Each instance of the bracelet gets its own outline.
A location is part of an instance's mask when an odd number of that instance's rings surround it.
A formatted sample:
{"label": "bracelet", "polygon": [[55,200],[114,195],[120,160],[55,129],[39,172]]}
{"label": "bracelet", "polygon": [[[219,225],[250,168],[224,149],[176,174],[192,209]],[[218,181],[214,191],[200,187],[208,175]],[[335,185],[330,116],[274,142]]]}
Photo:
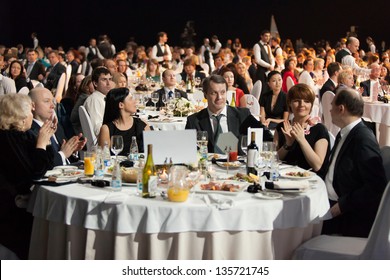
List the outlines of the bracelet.
{"label": "bracelet", "polygon": [[284,144],[283,147],[285,150],[290,151],[292,147],[293,146],[289,146],[286,144]]}

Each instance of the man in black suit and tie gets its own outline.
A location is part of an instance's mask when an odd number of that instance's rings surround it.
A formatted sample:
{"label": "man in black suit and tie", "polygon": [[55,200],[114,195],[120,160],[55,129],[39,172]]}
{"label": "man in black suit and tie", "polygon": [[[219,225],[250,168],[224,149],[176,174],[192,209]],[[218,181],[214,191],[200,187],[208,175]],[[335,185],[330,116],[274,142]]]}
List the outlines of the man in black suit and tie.
{"label": "man in black suit and tie", "polygon": [[[180,97],[188,99],[187,93],[181,90],[175,88],[176,84],[176,75],[174,71],[169,69],[168,69],[163,72],[162,76],[163,84],[164,82],[164,87],[156,91],[159,93],[159,99],[156,105],[158,109],[165,106],[164,102],[162,100],[162,96],[165,96],[167,101],[170,98],[174,98],[180,95]],[[145,106],[154,106],[153,101],[152,103],[150,99]]]}
{"label": "man in black suit and tie", "polygon": [[[34,120],[30,131],[33,135],[37,136],[42,125],[47,120],[56,118],[54,108],[54,98],[51,92],[47,89],[42,87],[32,89],[29,93],[29,95],[32,100],[32,107]],[[87,139],[82,139],[82,134],[77,135],[66,141],[64,132],[60,124],[56,121],[56,130],[55,135],[51,138],[51,142],[54,152],[55,150],[54,161],[54,165],[56,166],[69,164],[71,162],[79,160],[73,157],[73,153],[81,150],[86,143]]]}
{"label": "man in black suit and tie", "polygon": [[46,74],[46,82],[45,87],[49,89],[49,90],[56,89],[58,84],[58,82],[62,74],[66,72],[66,70],[65,66],[60,63],[59,62],[59,55],[57,51],[54,50],[49,52],[48,56],[51,66],[48,70]]}
{"label": "man in black suit and tie", "polygon": [[213,70],[211,74],[220,75],[222,72],[223,67],[224,69],[224,61],[222,56],[221,55],[217,55],[216,57],[215,55],[214,62],[215,70]]}
{"label": "man in black suit and tie", "polygon": [[[217,152],[222,153],[215,146],[220,132],[223,133],[230,131],[239,139],[242,131],[241,125],[249,119],[253,118],[248,108],[240,108],[228,106],[226,103],[226,94],[228,86],[226,81],[222,76],[216,75],[211,75],[204,80],[203,85],[203,89],[204,95],[208,102],[208,107],[196,113],[191,115],[187,118],[186,129],[195,129],[198,131],[208,131],[208,152],[212,153]],[[265,127],[259,122],[255,125],[258,127]],[[268,140],[268,134],[264,132],[264,138]]]}
{"label": "man in black suit and tie", "polygon": [[379,79],[381,71],[381,66],[377,63],[372,63],[370,66],[371,72],[369,76],[371,78],[367,80],[360,83],[360,87],[363,89],[362,96],[370,96],[372,92],[377,91],[378,95],[383,95],[383,93],[381,85]]}
{"label": "man in black suit and tie", "polygon": [[338,83],[337,82],[337,78],[341,70],[341,68],[340,64],[336,62],[333,62],[328,65],[327,70],[329,77],[329,79],[325,82],[320,90],[320,98],[321,100],[323,95],[326,91],[330,91],[334,93]]}
{"label": "man in black suit and tie", "polygon": [[347,88],[342,88],[335,96],[332,103],[331,114],[333,123],[341,128],[339,133],[336,138],[336,142],[331,154],[329,168],[325,178],[325,182],[331,206],[330,212],[333,218],[324,222],[323,231],[324,234],[341,234],[345,236],[367,237],[370,231],[376,215],[381,198],[387,182],[378,143],[373,134],[361,121],[361,117],[363,113],[364,105],[362,98],[355,90]]}
{"label": "man in black suit and tie", "polygon": [[184,66],[184,70],[181,74],[182,78],[182,81],[187,82],[187,80],[192,79],[194,82],[195,78],[200,78],[202,82],[203,80],[206,76],[204,73],[194,70],[196,69],[196,65],[193,59],[189,58],[185,60],[183,66]]}
{"label": "man in black suit and tie", "polygon": [[34,80],[42,82],[44,80],[46,73],[45,68],[42,63],[37,60],[38,56],[38,52],[34,49],[30,49],[27,53],[27,62],[25,66],[26,71],[26,75],[30,80]]}

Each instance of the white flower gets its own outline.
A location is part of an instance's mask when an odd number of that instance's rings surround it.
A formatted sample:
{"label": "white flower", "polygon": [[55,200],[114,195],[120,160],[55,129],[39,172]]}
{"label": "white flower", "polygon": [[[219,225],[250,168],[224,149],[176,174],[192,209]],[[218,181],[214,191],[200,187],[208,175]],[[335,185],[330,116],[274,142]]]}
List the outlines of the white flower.
{"label": "white flower", "polygon": [[195,110],[195,108],[193,104],[189,101],[187,99],[179,97],[181,98],[175,98],[175,107],[174,112],[173,110],[175,116],[187,116]]}

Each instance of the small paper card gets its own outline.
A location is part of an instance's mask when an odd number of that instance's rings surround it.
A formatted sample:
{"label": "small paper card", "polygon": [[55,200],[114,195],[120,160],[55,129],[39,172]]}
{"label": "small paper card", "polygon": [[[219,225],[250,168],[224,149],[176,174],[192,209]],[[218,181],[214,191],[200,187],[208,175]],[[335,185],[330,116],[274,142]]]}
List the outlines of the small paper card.
{"label": "small paper card", "polygon": [[254,131],[255,133],[255,137],[256,145],[258,146],[259,150],[259,152],[262,151],[263,141],[263,128],[254,128],[248,127],[248,138],[247,136],[248,141],[248,145],[250,144],[251,140],[251,132]]}
{"label": "small paper card", "polygon": [[173,164],[177,164],[181,163],[188,164],[196,163],[197,159],[196,130],[175,130],[171,131],[143,131],[145,158],[147,151],[147,145],[152,143],[153,147],[153,160],[155,165],[164,164],[165,159],[168,158],[168,161],[171,157]]}
{"label": "small paper card", "polygon": [[229,131],[230,132],[220,134],[218,138],[218,140],[216,144],[221,151],[225,151],[225,149],[228,149],[228,151],[237,151],[238,144],[238,140],[236,136],[231,132]]}

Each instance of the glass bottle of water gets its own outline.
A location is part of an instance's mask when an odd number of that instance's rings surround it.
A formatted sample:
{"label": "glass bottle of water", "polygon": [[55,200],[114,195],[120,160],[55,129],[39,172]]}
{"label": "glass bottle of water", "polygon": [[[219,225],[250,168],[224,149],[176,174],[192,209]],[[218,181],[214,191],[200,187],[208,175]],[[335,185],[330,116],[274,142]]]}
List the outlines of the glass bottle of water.
{"label": "glass bottle of water", "polygon": [[138,165],[137,176],[137,194],[140,196],[142,196],[143,182],[143,171],[145,163],[144,157],[145,156],[141,154],[139,157]]}
{"label": "glass bottle of water", "polygon": [[109,147],[107,141],[105,141],[104,144],[102,153],[103,157],[104,165],[106,172],[111,165],[111,156]]}
{"label": "glass bottle of water", "polygon": [[96,179],[100,180],[104,178],[104,172],[105,168],[103,156],[103,152],[101,148],[99,147],[97,147],[96,153],[95,170],[95,179]]}
{"label": "glass bottle of water", "polygon": [[121,170],[120,165],[118,161],[115,161],[114,166],[112,173],[112,175],[111,186],[114,191],[121,191],[122,187],[122,181]]}
{"label": "glass bottle of water", "polygon": [[132,136],[132,141],[130,147],[129,160],[136,161],[138,160],[138,152],[139,154],[138,145],[136,140],[136,136]]}

